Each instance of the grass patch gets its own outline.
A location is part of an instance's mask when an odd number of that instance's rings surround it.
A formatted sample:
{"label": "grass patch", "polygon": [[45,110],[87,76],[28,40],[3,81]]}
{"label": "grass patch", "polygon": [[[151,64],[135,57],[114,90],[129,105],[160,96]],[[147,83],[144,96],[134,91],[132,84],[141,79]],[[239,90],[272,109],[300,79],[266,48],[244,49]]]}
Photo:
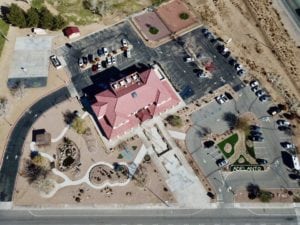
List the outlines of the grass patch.
{"label": "grass patch", "polygon": [[254,147],[249,147],[246,143],[246,151],[252,158],[256,159],[255,151]]}
{"label": "grass patch", "polygon": [[152,0],[152,5],[157,6],[158,6],[163,3],[167,1],[168,0]]}
{"label": "grass patch", "polygon": [[38,9],[39,11],[44,5],[44,0],[32,0],[31,2],[31,6],[34,8]]}
{"label": "grass patch", "polygon": [[189,18],[189,14],[185,12],[179,14],[180,19],[185,20],[187,20]]}
{"label": "grass patch", "polygon": [[[225,157],[225,158],[229,158],[234,154],[234,150],[235,144],[236,144],[238,140],[238,136],[236,132],[235,134],[232,135],[218,144],[217,144],[221,151]],[[232,145],[232,151],[228,153],[226,152],[224,148],[227,143]]]}
{"label": "grass patch", "polygon": [[6,22],[1,19],[0,20],[0,29],[2,33],[0,37],[0,57],[6,40],[4,36],[6,36],[9,28],[9,26]]}
{"label": "grass patch", "polygon": [[63,0],[59,1],[55,0],[47,0],[47,2],[55,8],[59,13],[62,16],[66,19],[68,23],[72,22],[76,24],[77,25],[84,25],[89,24],[95,22],[99,22],[99,21],[101,17],[100,16],[95,14],[89,10],[84,8],[83,5],[83,0],[75,0],[71,1],[67,0]]}
{"label": "grass patch", "polygon": [[154,35],[158,33],[159,33],[159,29],[155,27],[151,26],[149,29],[149,33],[150,33]]}

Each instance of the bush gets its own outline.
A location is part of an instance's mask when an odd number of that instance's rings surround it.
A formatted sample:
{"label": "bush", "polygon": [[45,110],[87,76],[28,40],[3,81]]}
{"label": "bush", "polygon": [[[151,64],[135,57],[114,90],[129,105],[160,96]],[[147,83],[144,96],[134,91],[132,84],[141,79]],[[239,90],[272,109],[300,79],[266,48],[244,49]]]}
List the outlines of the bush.
{"label": "bush", "polygon": [[122,157],[124,156],[120,153],[117,158],[120,159],[124,158]]}
{"label": "bush", "polygon": [[8,19],[9,23],[15,26],[17,26],[21,28],[25,28],[26,27],[26,23],[25,12],[17,5],[13,3],[9,9]]}
{"label": "bush", "polygon": [[79,117],[76,117],[73,121],[71,127],[79,134],[84,134],[86,132],[86,128],[84,124],[84,120]]}
{"label": "bush", "polygon": [[155,27],[151,26],[149,29],[149,32],[154,35],[158,33],[159,33],[159,29]]}
{"label": "bush", "polygon": [[258,196],[261,202],[266,202],[264,203],[270,202],[270,201],[273,197],[273,196],[272,192],[262,190],[260,191]]}
{"label": "bush", "polygon": [[189,18],[189,14],[185,12],[179,14],[180,19],[185,20],[187,20]]}
{"label": "bush", "polygon": [[39,14],[36,8],[31,7],[27,12],[26,23],[27,21],[27,26],[30,27],[37,27],[39,23]]}
{"label": "bush", "polygon": [[53,27],[53,18],[54,18],[50,11],[45,7],[42,7],[40,13],[40,22],[39,26],[44,29],[52,29]]}
{"label": "bush", "polygon": [[52,30],[57,30],[61,29],[66,26],[66,22],[62,16],[60,15],[56,16],[54,16],[53,19]]}
{"label": "bush", "polygon": [[166,119],[168,123],[172,126],[177,127],[181,127],[182,125],[182,120],[179,116],[175,115],[171,115],[166,118]]}

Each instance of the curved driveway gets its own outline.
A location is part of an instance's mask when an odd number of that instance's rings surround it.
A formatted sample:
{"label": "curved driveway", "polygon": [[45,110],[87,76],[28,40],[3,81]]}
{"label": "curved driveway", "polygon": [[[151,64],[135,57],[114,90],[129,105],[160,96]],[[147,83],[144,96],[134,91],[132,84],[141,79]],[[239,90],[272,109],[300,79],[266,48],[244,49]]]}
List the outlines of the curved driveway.
{"label": "curved driveway", "polygon": [[[67,86],[60,89],[39,100],[26,111],[18,121],[15,126],[11,134],[7,144],[5,154],[4,154],[2,166],[0,172],[0,201],[11,201],[15,183],[16,177],[18,171],[20,156],[22,153],[23,144],[30,129],[35,121],[46,111],[55,105],[64,101],[68,99],[70,96]],[[55,121],[52,122],[55,123]]]}

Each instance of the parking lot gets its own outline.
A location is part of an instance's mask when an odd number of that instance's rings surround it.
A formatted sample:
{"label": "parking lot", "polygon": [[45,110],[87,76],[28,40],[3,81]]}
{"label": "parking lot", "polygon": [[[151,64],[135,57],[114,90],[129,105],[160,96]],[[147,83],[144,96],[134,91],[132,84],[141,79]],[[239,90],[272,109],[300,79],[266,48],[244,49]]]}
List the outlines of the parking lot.
{"label": "parking lot", "polygon": [[[238,92],[239,97],[236,101],[232,100],[221,105],[214,100],[206,106],[192,115],[193,126],[187,134],[186,143],[191,154],[198,164],[203,170],[205,174],[211,178],[211,182],[220,187],[219,179],[223,183],[225,179],[227,184],[236,189],[239,187],[245,187],[250,181],[258,183],[262,187],[276,188],[285,187],[298,187],[297,183],[293,180],[289,179],[289,168],[283,163],[282,156],[282,152],[285,152],[280,143],[286,141],[292,142],[291,136],[282,131],[278,131],[276,122],[279,118],[279,115],[272,117],[267,113],[268,108],[274,104],[270,101],[264,103],[260,102],[255,94],[251,90],[249,86],[247,86]],[[254,142],[254,146],[256,158],[267,159],[269,167],[265,172],[251,172],[243,171],[230,173],[226,178],[221,173],[221,169],[215,162],[223,156],[216,145],[209,148],[204,148],[202,137],[205,132],[220,134],[231,128],[223,118],[224,113],[233,113],[237,115],[246,112],[251,112],[255,114],[259,120],[259,124],[264,140],[261,142]],[[229,193],[225,189],[225,194]]]}
{"label": "parking lot", "polygon": [[[116,57],[116,64],[109,68],[112,72],[121,71],[133,65],[148,65],[157,62],[165,71],[169,77],[173,85],[180,94],[187,104],[188,103],[228,83],[235,87],[240,84],[240,79],[237,77],[235,69],[227,63],[225,58],[217,52],[214,45],[209,42],[203,35],[200,28],[198,28],[180,38],[171,41],[159,47],[153,49],[146,46],[127,21],[101,31],[95,33],[71,43],[71,46],[64,46],[56,50],[56,54],[64,57],[74,85],[80,95],[83,94],[82,90],[86,87],[94,83],[91,77],[104,76],[109,76],[110,72],[100,72],[96,74],[90,69],[83,71],[80,70],[78,63],[79,58],[91,54],[97,55],[97,50],[106,47],[110,51],[120,49],[121,45],[121,39],[125,38],[134,47],[131,51],[132,57],[128,58],[121,54]],[[212,72],[212,77],[208,78],[201,78],[197,77],[197,72],[200,69],[195,62],[187,63],[183,60],[189,56],[186,45],[194,55],[205,54],[206,58],[212,59],[214,68]],[[111,81],[111,76],[107,78]]]}

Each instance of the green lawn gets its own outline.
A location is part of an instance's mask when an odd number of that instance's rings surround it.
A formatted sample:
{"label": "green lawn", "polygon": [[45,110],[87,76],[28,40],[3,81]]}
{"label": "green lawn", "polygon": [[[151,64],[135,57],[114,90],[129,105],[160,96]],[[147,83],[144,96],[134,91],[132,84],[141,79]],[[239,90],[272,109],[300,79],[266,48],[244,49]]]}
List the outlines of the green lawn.
{"label": "green lawn", "polygon": [[247,143],[246,146],[246,150],[248,153],[252,158],[256,159],[255,151],[254,147],[251,147],[247,146]]}
{"label": "green lawn", "polygon": [[31,6],[39,10],[40,10],[43,5],[44,7],[44,0],[32,0],[31,2]]}
{"label": "green lawn", "polygon": [[[218,146],[225,157],[225,158],[229,158],[234,154],[234,150],[235,144],[236,144],[238,140],[238,136],[236,132],[235,134],[232,135],[226,139],[219,143],[218,142]],[[231,144],[232,146],[232,151],[229,153],[227,153],[224,149],[224,148],[227,143]]]}
{"label": "green lawn", "polygon": [[0,29],[2,33],[0,37],[0,57],[6,40],[4,36],[6,36],[9,28],[9,25],[6,23],[1,19],[0,20]]}

